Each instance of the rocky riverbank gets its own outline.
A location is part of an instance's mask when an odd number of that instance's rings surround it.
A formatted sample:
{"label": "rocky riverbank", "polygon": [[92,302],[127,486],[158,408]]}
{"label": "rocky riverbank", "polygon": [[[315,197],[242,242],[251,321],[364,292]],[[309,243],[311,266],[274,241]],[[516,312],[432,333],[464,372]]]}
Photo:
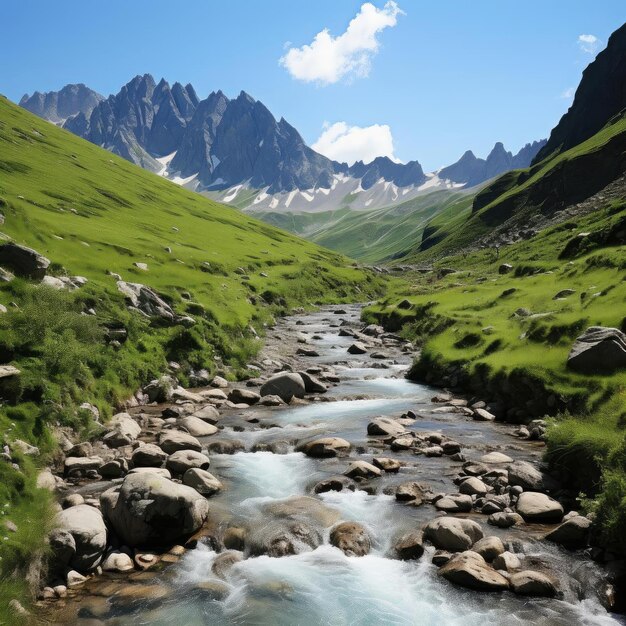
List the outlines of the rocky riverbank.
{"label": "rocky riverbank", "polygon": [[[574,498],[541,468],[542,424],[536,421],[528,430],[496,422],[486,402],[435,391],[402,379],[412,359],[413,346],[376,326],[362,327],[359,307],[329,307],[315,314],[287,317],[269,331],[264,352],[251,368],[258,376],[237,385],[219,377],[196,389],[178,388],[174,369],[146,386],[129,408],[107,424],[105,434],[92,442],[64,442],[65,456],[43,479],[58,494],[59,508],[50,541],[54,557],[38,603],[45,619],[57,623],[122,624],[132,617],[155,623],[209,623],[213,620],[254,623],[343,623],[347,621],[412,623],[416,609],[434,623],[513,623],[514,619],[555,620],[550,623],[613,623],[607,611],[615,600],[610,574],[590,560],[588,543],[593,521],[577,514]],[[474,591],[498,592],[498,604],[489,600]]]}

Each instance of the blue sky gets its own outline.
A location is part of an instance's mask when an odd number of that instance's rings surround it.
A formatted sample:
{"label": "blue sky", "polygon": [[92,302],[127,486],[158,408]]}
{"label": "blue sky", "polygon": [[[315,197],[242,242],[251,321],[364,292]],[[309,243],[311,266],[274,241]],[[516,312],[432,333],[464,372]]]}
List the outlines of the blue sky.
{"label": "blue sky", "polygon": [[[62,0],[3,0],[0,7],[2,25],[0,92],[17,101],[26,92],[55,90],[70,82],[82,82],[108,96],[136,74],[148,72],[171,81],[192,82],[201,98],[218,89],[233,97],[242,89],[264,102],[277,118],[284,115],[311,145],[318,141],[326,123],[326,134],[318,146],[334,154],[355,155],[388,152],[403,161],[417,158],[428,171],[455,161],[467,148],[484,157],[497,140],[515,152],[529,140],[545,137],[571,102],[570,92],[579,82],[582,70],[604,46],[610,33],[626,21],[626,5],[623,0],[528,0],[523,3],[504,0],[445,1],[397,0],[397,6],[376,0],[367,8],[362,1],[342,0],[189,0],[185,2],[109,0],[105,3]],[[330,33],[310,50],[305,49],[324,28]],[[358,18],[351,33],[341,38],[354,18]]]}

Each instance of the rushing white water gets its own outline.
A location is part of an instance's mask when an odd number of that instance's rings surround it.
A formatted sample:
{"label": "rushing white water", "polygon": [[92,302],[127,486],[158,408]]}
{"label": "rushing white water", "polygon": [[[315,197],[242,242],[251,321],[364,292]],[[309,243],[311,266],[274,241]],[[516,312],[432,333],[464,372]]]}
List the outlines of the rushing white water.
{"label": "rushing white water", "polygon": [[298,495],[304,492],[307,484],[316,471],[315,463],[303,454],[298,452],[281,455],[264,451],[252,453],[241,452],[231,455],[213,456],[214,462],[219,469],[220,475],[233,481],[233,485],[229,495],[233,500],[243,504],[249,499],[264,498],[280,499],[293,495]]}
{"label": "rushing white water", "polygon": [[[260,557],[246,560],[235,565],[227,576],[230,592],[224,601],[207,604],[193,601],[178,606],[178,622],[166,607],[161,616],[163,624],[210,624],[217,614],[221,615],[220,623],[288,626],[347,625],[372,626],[382,624],[394,625],[509,626],[532,623],[548,626],[567,626],[582,624],[603,626],[617,623],[596,604],[589,602],[575,605],[557,601],[527,600],[517,598],[509,594],[477,594],[451,586],[437,577],[436,568],[425,559],[415,562],[405,562],[388,559],[376,554],[360,557],[347,557],[339,550],[330,546],[323,546],[313,551],[294,556],[278,558]],[[196,550],[188,555],[182,564],[177,583],[180,589],[189,591],[193,585],[208,579],[215,553],[207,550]]]}

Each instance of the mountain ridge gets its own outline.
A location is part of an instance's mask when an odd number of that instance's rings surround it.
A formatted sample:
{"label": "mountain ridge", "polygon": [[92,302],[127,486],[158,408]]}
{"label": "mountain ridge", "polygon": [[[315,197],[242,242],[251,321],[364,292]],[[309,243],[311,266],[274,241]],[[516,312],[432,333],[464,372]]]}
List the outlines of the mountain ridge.
{"label": "mountain ridge", "polygon": [[[419,193],[422,186],[448,188],[477,186],[513,167],[526,167],[543,143],[528,144],[514,156],[499,141],[486,159],[475,158],[468,172],[462,159],[437,173],[426,174],[417,159],[398,164],[387,157],[377,157],[369,163],[358,161],[351,165],[331,160],[310,148],[295,128],[281,117],[278,121],[264,104],[243,91],[231,100],[220,89],[201,101],[192,85],[176,82],[171,86],[162,78],[158,84],[150,74],[136,75],[114,95],[100,98],[92,107],[76,107],[77,112],[61,121],[64,128],[143,167],[218,200],[252,210],[326,210],[332,197],[336,209],[344,198],[371,191],[356,208],[364,209],[385,206]],[[20,105],[52,122],[61,119],[54,108],[40,106],[41,96],[36,93],[22,98]],[[251,191],[243,201],[241,194],[243,188]],[[338,186],[342,193],[330,194]]]}

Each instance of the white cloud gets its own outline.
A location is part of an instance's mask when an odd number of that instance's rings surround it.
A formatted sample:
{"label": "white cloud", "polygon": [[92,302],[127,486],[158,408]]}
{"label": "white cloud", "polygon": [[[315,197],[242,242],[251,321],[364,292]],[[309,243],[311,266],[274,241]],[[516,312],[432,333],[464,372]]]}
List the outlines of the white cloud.
{"label": "white cloud", "polygon": [[376,124],[366,127],[350,126],[344,122],[337,122],[331,125],[325,122],[321,135],[312,146],[313,149],[331,159],[352,164],[359,159],[367,163],[379,156],[386,156],[394,161],[400,162],[394,155],[393,137],[389,126]]}
{"label": "white cloud", "polygon": [[563,91],[560,97],[564,99],[571,99],[574,97],[575,93],[575,89],[574,87],[570,87]]}
{"label": "white cloud", "polygon": [[345,32],[334,38],[326,28],[316,35],[311,43],[298,48],[290,48],[279,61],[295,79],[323,84],[336,83],[345,77],[363,77],[368,75],[372,58],[378,51],[380,45],[377,36],[382,30],[396,25],[398,15],[404,14],[394,0],[389,0],[381,10],[369,2],[362,5],[358,13],[350,22]]}
{"label": "white cloud", "polygon": [[582,51],[589,54],[595,54],[601,43],[600,39],[594,35],[590,34],[581,34],[578,38],[578,44]]}

